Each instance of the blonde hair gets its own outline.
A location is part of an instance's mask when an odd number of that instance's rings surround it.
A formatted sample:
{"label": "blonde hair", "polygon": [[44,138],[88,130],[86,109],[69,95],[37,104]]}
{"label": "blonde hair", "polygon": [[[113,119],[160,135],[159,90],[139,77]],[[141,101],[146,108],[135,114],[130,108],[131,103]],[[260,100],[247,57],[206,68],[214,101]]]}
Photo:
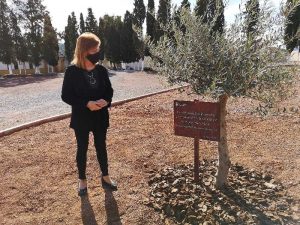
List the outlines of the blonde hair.
{"label": "blonde hair", "polygon": [[76,65],[77,67],[85,69],[85,64],[84,62],[86,54],[90,49],[95,47],[100,46],[101,42],[99,38],[94,34],[89,32],[84,32],[86,33],[82,33],[77,39],[76,46],[73,59],[71,63]]}

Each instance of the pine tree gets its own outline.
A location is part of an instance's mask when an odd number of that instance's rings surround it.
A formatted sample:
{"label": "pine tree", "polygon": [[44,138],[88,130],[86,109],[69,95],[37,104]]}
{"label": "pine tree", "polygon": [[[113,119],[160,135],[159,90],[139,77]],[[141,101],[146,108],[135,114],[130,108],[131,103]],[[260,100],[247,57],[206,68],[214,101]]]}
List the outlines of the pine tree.
{"label": "pine tree", "polygon": [[[59,49],[57,35],[55,30],[52,25],[50,16],[49,15],[45,15],[44,23],[43,42],[43,57],[46,62],[51,66],[56,66],[58,63],[58,53]],[[49,71],[49,66],[48,68],[48,73]]]}
{"label": "pine tree", "polygon": [[27,0],[25,7],[22,9],[23,15],[24,13],[25,21],[26,37],[28,42],[29,60],[29,61],[35,65],[36,69],[35,73],[39,73],[39,67],[41,59],[42,53],[42,37],[43,25],[43,21],[45,14],[45,6],[43,5],[41,0]]}
{"label": "pine tree", "polygon": [[65,28],[65,51],[66,59],[70,62],[72,61],[76,45],[76,42],[79,35],[78,34],[78,26],[76,17],[74,12],[72,12],[71,15],[68,16],[68,20],[67,25]]}
{"label": "pine tree", "polygon": [[[25,39],[21,32],[21,30],[19,26],[19,22],[16,14],[12,11],[10,11],[10,19],[11,23],[10,27],[12,39],[13,47],[13,55],[15,60],[20,63],[21,61],[23,64],[23,68],[26,74],[26,70],[25,63],[28,59],[28,52]],[[21,74],[21,70],[20,68],[20,72]]]}
{"label": "pine tree", "polygon": [[[146,32],[149,37],[150,35],[150,40],[153,41],[155,40],[155,32],[156,24],[155,13],[155,9],[154,0],[148,0],[147,12],[146,21],[147,27]],[[125,24],[125,20],[124,18],[124,22]]]}
{"label": "pine tree", "polygon": [[11,74],[11,70],[9,66],[12,62],[13,53],[12,50],[12,40],[9,25],[9,9],[6,0],[0,0],[0,62],[2,62],[7,65],[8,69]]}
{"label": "pine tree", "polygon": [[249,0],[246,2],[244,16],[245,14],[245,20],[246,26],[245,31],[249,40],[254,38],[255,33],[257,32],[257,26],[259,15],[260,10],[259,5],[259,0]]}
{"label": "pine tree", "polygon": [[81,34],[85,32],[86,31],[84,17],[83,19],[83,15],[84,14],[80,13],[80,18],[79,33]]}
{"label": "pine tree", "polygon": [[98,32],[98,28],[97,21],[95,17],[91,8],[88,8],[88,14],[86,18],[85,25],[86,23],[85,31],[88,32],[93,32],[91,33],[97,34]]}
{"label": "pine tree", "polygon": [[135,0],[134,4],[133,15],[133,24],[134,24],[138,27],[140,31],[139,33],[140,35],[142,34],[143,26],[144,21],[146,16],[146,11],[145,6],[143,0]]}
{"label": "pine tree", "polygon": [[156,40],[158,40],[164,33],[162,27],[163,26],[164,26],[170,21],[171,17],[171,1],[169,0],[159,0],[159,3],[157,15],[157,24],[156,33],[157,35]]}
{"label": "pine tree", "polygon": [[215,32],[223,33],[224,25],[224,5],[222,0],[197,0],[195,10],[195,14],[199,17],[201,17],[203,22],[206,23],[213,23],[212,27],[212,31]]}
{"label": "pine tree", "polygon": [[123,26],[121,34],[121,44],[122,42],[121,49],[122,61],[128,63],[137,61],[139,59],[139,55],[136,48],[137,47],[136,43],[139,41],[136,32],[132,29],[133,20],[132,16],[129,11],[126,11],[124,18]]}

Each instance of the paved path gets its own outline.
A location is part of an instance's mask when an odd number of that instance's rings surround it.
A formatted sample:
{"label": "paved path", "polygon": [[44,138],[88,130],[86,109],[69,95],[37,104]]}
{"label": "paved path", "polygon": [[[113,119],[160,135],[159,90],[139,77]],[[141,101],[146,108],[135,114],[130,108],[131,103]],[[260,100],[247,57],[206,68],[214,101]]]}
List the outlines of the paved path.
{"label": "paved path", "polygon": [[[62,102],[60,95],[63,78],[63,73],[57,76],[16,78],[10,78],[0,79],[0,130],[2,130],[40,119],[64,113],[67,113],[71,111],[71,107]],[[113,71],[110,78],[115,91],[113,101],[121,100],[165,89],[169,87],[166,82],[156,75],[142,72],[133,72],[129,73],[125,72],[117,72]]]}

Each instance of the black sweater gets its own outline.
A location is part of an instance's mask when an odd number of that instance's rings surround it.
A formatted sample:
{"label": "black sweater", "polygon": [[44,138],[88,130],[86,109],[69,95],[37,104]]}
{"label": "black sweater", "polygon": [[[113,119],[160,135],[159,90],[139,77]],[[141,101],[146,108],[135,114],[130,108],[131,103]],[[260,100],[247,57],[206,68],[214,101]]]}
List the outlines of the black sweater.
{"label": "black sweater", "polygon": [[[62,88],[61,97],[64,102],[72,106],[72,113],[70,123],[70,127],[74,129],[86,130],[90,131],[94,129],[105,128],[109,127],[109,117],[108,108],[110,105],[112,100],[113,92],[109,78],[107,69],[100,65],[96,65],[95,79],[97,80],[98,84],[97,88],[91,88],[84,74],[86,71],[74,65],[70,65],[72,66],[67,67],[64,78]],[[92,100],[93,101],[100,99],[104,99],[109,103],[108,106],[96,111],[92,111],[87,108],[87,103]]]}

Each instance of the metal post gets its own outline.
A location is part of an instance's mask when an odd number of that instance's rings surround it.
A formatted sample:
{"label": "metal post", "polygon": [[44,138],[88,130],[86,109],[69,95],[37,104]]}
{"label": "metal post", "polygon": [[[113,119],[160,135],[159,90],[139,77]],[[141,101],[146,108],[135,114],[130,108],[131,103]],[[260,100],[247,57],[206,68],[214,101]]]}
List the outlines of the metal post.
{"label": "metal post", "polygon": [[199,138],[194,138],[194,180],[195,182],[199,182]]}

